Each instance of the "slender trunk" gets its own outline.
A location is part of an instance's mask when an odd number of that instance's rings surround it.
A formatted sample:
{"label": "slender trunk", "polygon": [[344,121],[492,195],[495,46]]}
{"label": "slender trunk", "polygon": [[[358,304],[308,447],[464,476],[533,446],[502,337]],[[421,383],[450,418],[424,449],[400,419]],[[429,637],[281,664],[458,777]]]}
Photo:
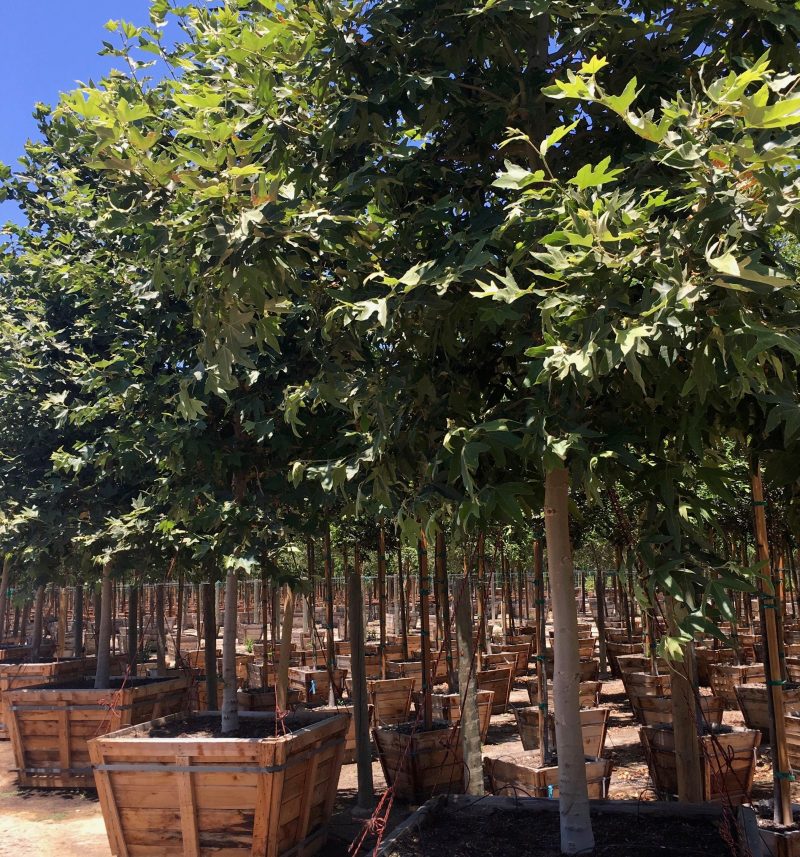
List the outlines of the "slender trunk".
{"label": "slender trunk", "polygon": [[[348,552],[347,547],[343,544],[342,549],[343,577],[345,582],[345,599],[347,596],[347,589],[346,582],[348,578],[349,570]],[[345,603],[345,607],[343,619],[343,636],[344,640],[350,640],[348,623],[349,625],[349,611],[347,608],[347,603]]]}
{"label": "slender trunk", "polygon": [[260,591],[261,605],[260,609],[261,613],[262,641],[263,660],[265,665],[269,662],[268,649],[269,615],[269,588],[268,577],[266,568],[262,568],[261,575]]}
{"label": "slender trunk", "polygon": [[102,599],[100,590],[95,586],[92,593],[93,601],[94,632],[95,644],[95,653],[98,651],[101,615],[102,609]]}
{"label": "slender trunk", "polygon": [[783,644],[777,633],[777,613],[776,594],[768,566],[769,552],[764,494],[759,461],[757,455],[751,455],[750,476],[756,545],[756,560],[766,565],[759,571],[759,588],[762,596],[765,670],[768,690],[767,694],[773,768],[774,820],[776,824],[792,825],[792,814],[790,773],[783,708],[783,695],[781,673],[781,664],[783,660]]}
{"label": "slender trunk", "polygon": [[484,792],[479,715],[477,701],[477,689],[474,663],[476,655],[473,637],[472,608],[468,578],[468,568],[465,561],[464,577],[455,597],[455,607],[456,632],[458,651],[458,684],[456,689],[460,696],[461,715],[460,730],[465,779],[464,786],[465,793],[476,796],[482,796]]}
{"label": "slender trunk", "polygon": [[607,659],[605,629],[606,625],[605,584],[604,574],[599,564],[595,574],[595,591],[597,607],[596,614],[596,620],[598,633],[599,657],[599,668],[601,676],[605,674],[607,666]]}
{"label": "slender trunk", "polygon": [[39,662],[41,655],[41,649],[43,630],[43,618],[45,594],[45,584],[40,584],[37,588],[35,597],[33,633],[31,647],[31,662]]}
{"label": "slender trunk", "polygon": [[334,604],[333,581],[333,564],[330,537],[330,526],[326,524],[324,535],[324,568],[326,603],[326,651],[328,671],[330,676],[329,705],[336,705],[335,687],[332,679],[336,665],[334,637]]}
{"label": "slender trunk", "polygon": [[183,569],[179,572],[177,602],[177,610],[175,634],[175,665],[179,665],[181,658],[181,646],[185,604],[184,577]]}
{"label": "slender trunk", "polygon": [[236,640],[238,601],[238,587],[236,570],[232,567],[227,570],[225,585],[224,625],[223,638],[222,661],[223,687],[223,698],[221,716],[221,731],[223,735],[229,735],[238,732],[239,726],[239,719],[237,695],[236,656]]}
{"label": "slender trunk", "polygon": [[385,532],[381,525],[378,537],[378,555],[377,559],[378,577],[378,601],[379,623],[379,648],[381,667],[381,678],[386,679],[386,663],[385,652],[387,631],[386,626],[387,605],[386,582]]}
{"label": "slender trunk", "polygon": [[69,603],[69,592],[66,586],[62,586],[59,590],[58,597],[57,650],[57,657],[62,658],[65,656],[67,647],[67,626]]}
{"label": "slender trunk", "polygon": [[485,653],[489,650],[487,646],[486,623],[485,584],[485,537],[483,532],[478,534],[477,555],[477,611],[478,633],[478,647],[479,653]]}
{"label": "slender trunk", "polygon": [[545,482],[545,526],[555,634],[554,645],[554,702],[559,774],[559,801],[562,853],[570,855],[591,851],[594,847],[594,838],[591,825],[579,706],[579,659],[577,617],[568,517],[568,472],[563,467],[548,471]]}
{"label": "slender trunk", "polygon": [[133,585],[129,588],[128,607],[128,671],[131,676],[135,676],[138,652],[138,615],[139,593],[139,588]]}
{"label": "slender trunk", "polygon": [[[671,664],[671,703],[672,711],[678,796],[679,800],[694,803],[703,802],[703,779],[700,748],[698,737],[698,723],[701,716],[695,690],[698,685],[694,644],[690,642],[684,649],[684,661]],[[685,606],[669,598],[670,616],[674,632],[687,613]]]}
{"label": "slender trunk", "polygon": [[363,601],[360,552],[356,544],[352,571],[348,577],[350,620],[352,646],[351,655],[354,724],[355,728],[357,772],[357,806],[362,809],[369,809],[374,803],[374,791],[369,730],[369,722],[364,644],[365,640],[362,605]]}
{"label": "slender trunk", "polygon": [[98,638],[95,682],[94,689],[108,689],[110,682],[110,648],[112,632],[112,595],[111,562],[106,562],[103,569],[101,596],[100,618]]}
{"label": "slender trunk", "polygon": [[283,621],[280,644],[280,651],[277,675],[277,684],[276,693],[277,707],[279,711],[288,711],[288,673],[290,664],[291,644],[294,610],[294,593],[287,584],[283,613]]}
{"label": "slender trunk", "polygon": [[432,727],[432,700],[431,696],[432,688],[430,634],[429,597],[430,583],[428,569],[427,544],[424,534],[421,534],[418,544],[419,572],[420,585],[419,589],[420,599],[421,641],[421,655],[423,727],[424,731],[430,731]]}
{"label": "slender trunk", "polygon": [[207,698],[207,708],[211,711],[217,711],[219,707],[218,700],[218,688],[217,667],[215,589],[212,583],[201,584],[203,609],[204,655],[204,665],[206,678]]}
{"label": "slender trunk", "polygon": [[83,657],[84,653],[83,637],[84,625],[83,621],[84,599],[84,594],[83,585],[78,581],[76,581],[74,601],[73,630],[73,648],[75,657]]}
{"label": "slender trunk", "polygon": [[12,558],[11,554],[5,554],[3,561],[2,572],[0,579],[0,642],[6,637],[6,617],[8,601],[8,593]]}
{"label": "slender trunk", "polygon": [[544,575],[542,543],[537,537],[534,541],[534,574],[536,649],[536,666],[538,717],[537,725],[538,743],[542,767],[550,763],[549,731],[547,727],[548,699],[546,669],[546,621],[547,617],[544,584]]}
{"label": "slender trunk", "polygon": [[447,552],[444,532],[439,531],[436,536],[436,583],[439,594],[439,599],[442,618],[444,644],[448,678],[448,682],[451,692],[456,685],[456,679],[452,653],[452,636],[447,571]]}
{"label": "slender trunk", "polygon": [[406,598],[402,564],[402,546],[398,545],[397,551],[398,569],[398,580],[400,607],[400,626],[402,654],[404,660],[409,660],[408,636],[408,616],[406,606]]}
{"label": "slender trunk", "polygon": [[156,637],[157,653],[157,674],[162,677],[166,675],[166,640],[165,617],[164,613],[165,609],[165,589],[163,583],[158,583],[156,587],[155,614]]}

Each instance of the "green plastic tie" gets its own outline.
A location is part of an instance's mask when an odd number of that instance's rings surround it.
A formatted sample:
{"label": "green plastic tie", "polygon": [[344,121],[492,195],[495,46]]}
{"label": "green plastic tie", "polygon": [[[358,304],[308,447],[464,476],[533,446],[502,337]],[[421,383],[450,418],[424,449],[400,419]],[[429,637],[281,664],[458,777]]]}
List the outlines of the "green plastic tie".
{"label": "green plastic tie", "polygon": [[755,507],[765,507],[767,506],[767,502],[766,500],[762,500],[758,501],[753,500],[752,502],[751,500],[751,505]]}
{"label": "green plastic tie", "polygon": [[774,774],[775,778],[783,780],[787,780],[790,782],[794,782],[796,779],[794,773],[788,772],[776,771]]}
{"label": "green plastic tie", "polygon": [[537,706],[540,710],[544,710],[546,711],[548,707],[548,703],[538,703]]}
{"label": "green plastic tie", "polygon": [[786,680],[782,679],[778,680],[768,680],[767,685],[771,687],[778,687],[782,686],[786,684]]}

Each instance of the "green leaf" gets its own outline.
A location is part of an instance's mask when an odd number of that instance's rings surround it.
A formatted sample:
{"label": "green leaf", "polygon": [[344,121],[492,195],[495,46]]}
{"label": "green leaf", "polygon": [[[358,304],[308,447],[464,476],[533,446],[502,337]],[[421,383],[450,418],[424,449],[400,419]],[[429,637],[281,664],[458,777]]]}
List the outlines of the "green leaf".
{"label": "green leaf", "polygon": [[569,179],[569,183],[577,186],[580,191],[591,187],[598,187],[608,183],[616,181],[616,177],[624,171],[620,168],[608,169],[610,162],[610,156],[608,156],[595,166],[588,164],[584,165],[573,178]]}

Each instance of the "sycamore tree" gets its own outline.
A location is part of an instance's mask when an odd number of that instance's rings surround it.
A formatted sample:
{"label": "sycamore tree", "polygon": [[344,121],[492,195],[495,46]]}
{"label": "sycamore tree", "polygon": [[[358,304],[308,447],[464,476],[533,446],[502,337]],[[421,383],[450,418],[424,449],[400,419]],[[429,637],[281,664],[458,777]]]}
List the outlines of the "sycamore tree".
{"label": "sycamore tree", "polygon": [[[455,504],[461,525],[502,516],[524,518],[544,493],[551,578],[557,585],[557,642],[563,851],[574,854],[592,845],[577,714],[575,622],[567,509],[568,480],[590,495],[635,473],[640,461],[669,447],[677,460],[689,446],[703,462],[718,426],[735,424],[727,396],[712,393],[711,369],[730,372],[734,400],[753,400],[750,387],[791,397],[791,350],[741,318],[748,299],[774,307],[751,284],[772,282],[780,262],[757,239],[782,216],[793,232],[793,162],[781,128],[791,120],[789,72],[797,61],[797,11],[788,4],[691,6],[638,3],[606,10],[563,3],[279,3],[231,1],[218,8],[178,7],[186,39],[167,51],[158,33],[171,4],[153,3],[151,27],[113,24],[128,46],[161,54],[172,74],[153,87],[133,77],[116,77],[65,98],[56,114],[74,145],[92,154],[87,166],[103,175],[93,199],[101,211],[93,226],[110,238],[124,221],[140,242],[122,249],[168,293],[186,302],[199,337],[200,383],[223,401],[260,356],[274,349],[287,301],[304,306],[311,324],[293,335],[318,343],[321,357],[313,372],[285,384],[283,416],[299,432],[325,412],[339,414],[338,438],[316,456],[294,448],[294,479],[323,473],[322,486],[376,499],[416,529],[422,491],[437,490]],[[744,71],[768,48],[779,74]],[[726,351],[712,350],[716,309]],[[682,526],[681,503],[669,501],[672,521]],[[771,335],[781,323],[776,313],[763,320]],[[702,405],[697,411],[681,407],[681,394]],[[784,270],[770,298],[788,288]]]}

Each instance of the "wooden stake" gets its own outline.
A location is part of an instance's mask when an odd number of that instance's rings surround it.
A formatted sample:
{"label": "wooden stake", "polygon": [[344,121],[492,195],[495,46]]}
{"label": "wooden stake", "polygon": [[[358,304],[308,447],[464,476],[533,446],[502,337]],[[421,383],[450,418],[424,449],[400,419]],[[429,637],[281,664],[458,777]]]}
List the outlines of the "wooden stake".
{"label": "wooden stake", "polygon": [[420,613],[421,627],[421,656],[423,720],[424,731],[430,731],[432,727],[432,701],[431,694],[432,690],[429,601],[430,581],[428,570],[427,544],[424,532],[421,532],[418,544]]}

